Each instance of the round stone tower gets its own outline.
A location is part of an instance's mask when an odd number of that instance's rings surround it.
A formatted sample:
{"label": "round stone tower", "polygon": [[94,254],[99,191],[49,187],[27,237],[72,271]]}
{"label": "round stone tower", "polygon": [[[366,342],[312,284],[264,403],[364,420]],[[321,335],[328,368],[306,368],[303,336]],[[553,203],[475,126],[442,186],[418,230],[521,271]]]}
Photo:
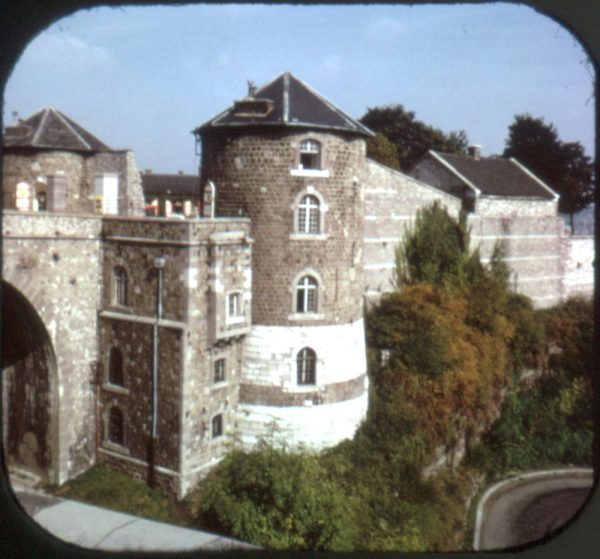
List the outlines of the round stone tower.
{"label": "round stone tower", "polygon": [[213,196],[216,216],[249,216],[252,221],[253,253],[252,330],[246,341],[244,366],[240,383],[240,404],[237,423],[240,439],[247,445],[274,432],[293,446],[299,444],[320,448],[350,437],[367,412],[367,386],[362,294],[363,200],[362,187],[365,174],[365,140],[372,132],[340,111],[291,74],[285,73],[258,90],[250,84],[248,96],[195,131],[202,144],[201,181]]}

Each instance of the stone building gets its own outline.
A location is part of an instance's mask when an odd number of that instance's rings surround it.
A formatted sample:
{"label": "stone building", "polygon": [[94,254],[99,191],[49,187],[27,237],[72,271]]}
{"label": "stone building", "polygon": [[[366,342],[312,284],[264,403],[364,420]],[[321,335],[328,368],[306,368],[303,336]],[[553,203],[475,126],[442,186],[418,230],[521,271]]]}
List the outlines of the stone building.
{"label": "stone building", "polygon": [[3,207],[24,210],[44,210],[74,213],[96,213],[126,215],[143,215],[140,178],[132,151],[111,149],[75,122],[56,109],[45,108],[25,120],[21,120],[6,128],[3,139]]}
{"label": "stone building", "polygon": [[[352,436],[366,414],[368,397],[363,306],[393,288],[394,250],[419,209],[437,201],[453,215],[468,211],[473,241],[487,258],[496,241],[504,242],[515,288],[531,295],[538,306],[547,306],[574,291],[591,294],[586,251],[580,249],[559,224],[556,195],[517,162],[470,155],[456,156],[429,151],[407,176],[366,158],[365,141],[372,133],[291,74],[284,73],[259,89],[250,84],[248,95],[194,131],[201,150],[201,174],[192,181],[194,190],[200,184],[198,218],[145,217],[140,177],[132,151],[112,149],[56,109],[46,109],[5,129],[3,159],[3,278],[2,282],[3,442],[9,464],[60,484],[98,461],[155,483],[181,498],[220,459],[232,440],[249,448],[262,437],[274,436],[292,446],[324,448]],[[181,182],[177,175],[143,175],[147,187],[155,179]]]}
{"label": "stone building", "polygon": [[201,192],[199,175],[187,175],[181,171],[176,174],[154,173],[150,170],[146,170],[141,175],[146,207],[146,214],[150,216],[175,217],[198,217],[201,205],[200,191]]}
{"label": "stone building", "polygon": [[471,146],[467,155],[458,155],[429,151],[413,166],[410,175],[460,199],[462,208],[468,212],[468,223],[471,229],[472,244],[480,248],[483,262],[489,258],[496,243],[500,241],[504,250],[504,258],[511,271],[512,288],[530,297],[536,306],[545,307],[558,303],[564,296],[565,261],[568,255],[564,249],[565,240],[571,239],[558,212],[558,196],[552,189],[516,160],[497,157],[481,157],[479,146]]}

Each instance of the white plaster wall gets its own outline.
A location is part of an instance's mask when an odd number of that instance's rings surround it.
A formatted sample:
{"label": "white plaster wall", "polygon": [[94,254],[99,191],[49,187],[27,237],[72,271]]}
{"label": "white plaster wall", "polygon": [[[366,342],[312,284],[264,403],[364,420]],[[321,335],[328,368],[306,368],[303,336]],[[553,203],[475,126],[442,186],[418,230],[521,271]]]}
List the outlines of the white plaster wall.
{"label": "white plaster wall", "polygon": [[296,389],[296,355],[306,345],[317,353],[317,387],[350,380],[366,373],[366,353],[364,321],[360,319],[352,323],[341,325],[311,326],[267,326],[255,325],[247,338],[241,382],[263,385],[279,386],[283,389],[292,390]]}
{"label": "white plaster wall", "polygon": [[564,287],[566,296],[581,295],[592,296],[594,288],[594,265],[593,265],[595,253],[594,244],[594,238],[590,236],[571,237],[567,246],[567,257],[565,269]]}
{"label": "white plaster wall", "polygon": [[285,444],[290,450],[305,448],[317,450],[335,445],[345,439],[352,438],[356,430],[366,416],[368,403],[368,391],[357,398],[336,403],[306,407],[296,406],[282,407],[239,404],[237,419],[239,434],[238,439],[242,447],[249,449],[262,439],[277,445]]}
{"label": "white plaster wall", "polygon": [[553,199],[549,200],[537,200],[529,198],[525,199],[515,198],[479,196],[476,200],[475,212],[482,217],[508,217],[517,216],[521,217],[526,216],[557,216],[557,200]]}

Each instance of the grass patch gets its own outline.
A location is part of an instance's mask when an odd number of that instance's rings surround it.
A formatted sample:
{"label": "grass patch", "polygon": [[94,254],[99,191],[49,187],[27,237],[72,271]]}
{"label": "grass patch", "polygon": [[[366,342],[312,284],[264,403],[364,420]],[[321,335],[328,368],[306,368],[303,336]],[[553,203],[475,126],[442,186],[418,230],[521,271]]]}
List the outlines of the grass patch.
{"label": "grass patch", "polygon": [[146,484],[122,473],[99,466],[93,466],[81,475],[59,487],[52,486],[47,489],[57,496],[93,504],[97,506],[131,514],[153,520],[186,526],[192,523],[184,508],[159,490],[149,488]]}

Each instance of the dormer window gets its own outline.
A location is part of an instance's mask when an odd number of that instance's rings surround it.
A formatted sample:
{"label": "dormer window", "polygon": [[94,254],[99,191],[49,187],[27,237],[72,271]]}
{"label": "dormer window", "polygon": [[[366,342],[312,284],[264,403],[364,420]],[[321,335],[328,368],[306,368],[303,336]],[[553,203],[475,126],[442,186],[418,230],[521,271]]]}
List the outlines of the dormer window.
{"label": "dormer window", "polygon": [[268,115],[273,108],[273,101],[269,99],[260,99],[249,98],[238,101],[235,100],[233,114],[237,117],[264,117]]}
{"label": "dormer window", "polygon": [[318,141],[312,140],[305,140],[300,143],[299,156],[299,164],[301,169],[312,170],[316,170],[320,169],[321,163],[321,147]]}

